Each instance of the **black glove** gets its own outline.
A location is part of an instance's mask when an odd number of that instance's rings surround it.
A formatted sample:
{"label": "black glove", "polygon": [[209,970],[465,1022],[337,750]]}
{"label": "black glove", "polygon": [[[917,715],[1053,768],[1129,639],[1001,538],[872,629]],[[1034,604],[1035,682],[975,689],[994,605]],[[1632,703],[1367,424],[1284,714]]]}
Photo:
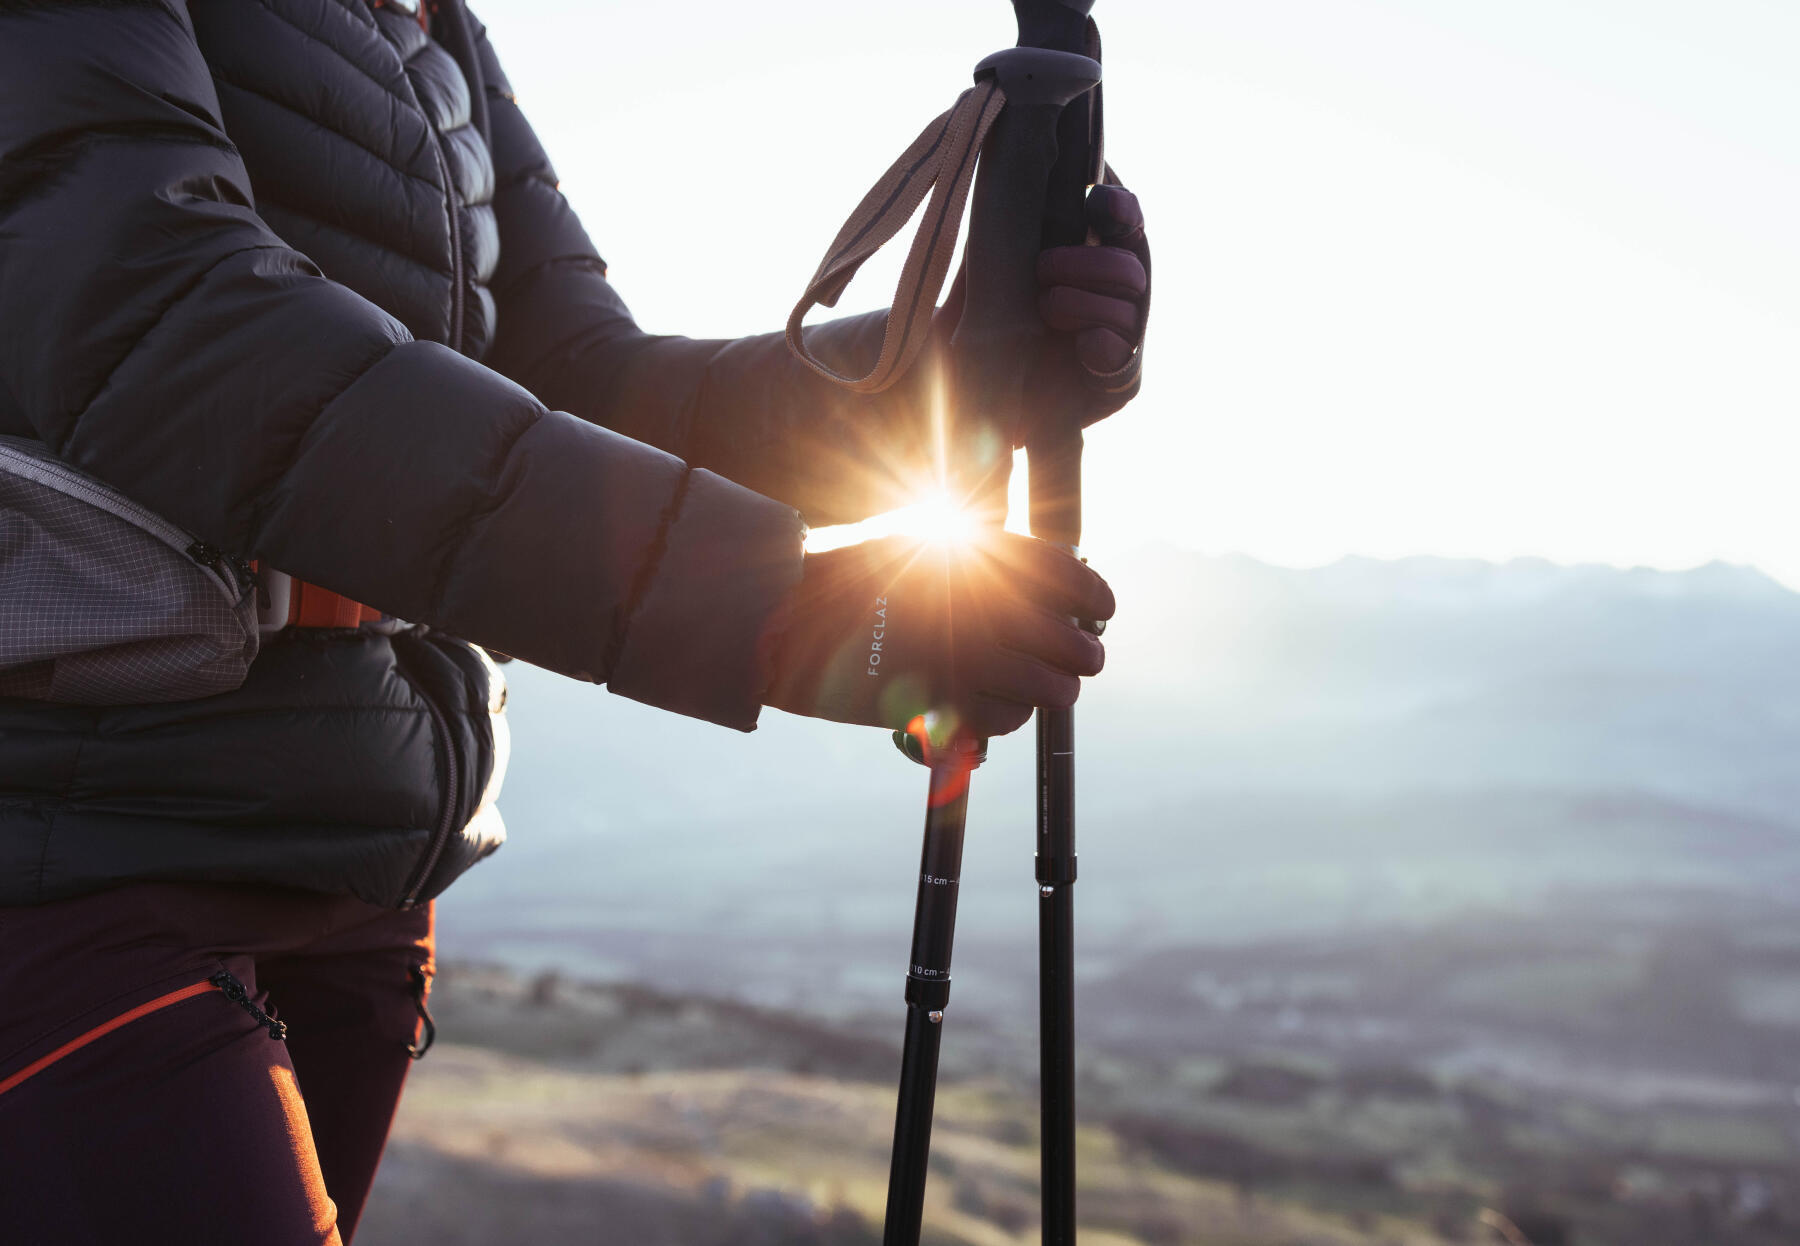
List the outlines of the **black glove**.
{"label": "black glove", "polygon": [[[1122,187],[1108,184],[1093,187],[1085,203],[1088,226],[1098,244],[1051,248],[1040,253],[1037,273],[1040,315],[1051,331],[1030,373],[1021,426],[1008,430],[1014,447],[1024,446],[1040,433],[1085,428],[1123,408],[1139,392],[1142,348],[1150,301],[1150,253],[1138,197]],[[962,315],[966,294],[966,269],[960,269],[934,321],[939,350],[945,352]]]}
{"label": "black glove", "polygon": [[[1135,393],[1136,371],[1130,368],[1143,337],[1149,302],[1149,251],[1141,206],[1136,196],[1118,185],[1097,185],[1085,202],[1088,225],[1099,245],[1052,248],[1041,253],[1038,268],[1040,314],[1051,329],[1071,336],[1075,360],[1090,377],[1123,379],[1129,368],[1129,383]],[[1122,407],[1130,395],[1109,403],[1095,403],[1087,423],[1095,421]]]}
{"label": "black glove", "polygon": [[925,543],[906,537],[888,538],[806,556],[803,577],[790,600],[786,632],[774,643],[774,680],[764,702],[804,716],[900,729],[929,711],[933,737],[1001,735],[1027,722],[1034,706],[1067,707],[1079,695],[1079,676],[1099,673],[1105,656],[1099,639],[1076,626],[1073,616],[1104,620],[1114,612],[1113,594],[1101,578],[1068,554],[1031,538],[996,531],[966,545]]}

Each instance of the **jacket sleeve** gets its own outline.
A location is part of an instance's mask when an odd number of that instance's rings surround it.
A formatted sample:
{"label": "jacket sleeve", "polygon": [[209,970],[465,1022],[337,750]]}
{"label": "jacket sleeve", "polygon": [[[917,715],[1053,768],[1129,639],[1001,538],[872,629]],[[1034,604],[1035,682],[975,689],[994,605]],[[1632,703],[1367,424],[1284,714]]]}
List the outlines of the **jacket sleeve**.
{"label": "jacket sleeve", "polygon": [[257,216],[246,170],[222,126],[212,83],[180,0],[0,6],[0,387],[52,450],[209,541],[389,611],[672,710],[750,729],[766,682],[757,645],[799,574],[803,526],[792,509],[591,422],[548,409],[527,390],[440,345],[411,340],[400,324],[285,246]]}
{"label": "jacket sleeve", "polygon": [[[926,367],[918,367],[882,395],[856,395],[834,386],[791,357],[780,332],[722,341],[645,334],[607,277],[605,264],[558,187],[556,173],[516,102],[484,30],[477,39],[488,101],[496,175],[494,206],[501,238],[499,265],[491,286],[497,305],[497,336],[488,362],[549,403],[699,464],[796,507],[813,523],[848,523],[911,501],[932,458]],[[867,373],[880,353],[885,311],[808,327],[808,342],[818,356],[842,372]]]}

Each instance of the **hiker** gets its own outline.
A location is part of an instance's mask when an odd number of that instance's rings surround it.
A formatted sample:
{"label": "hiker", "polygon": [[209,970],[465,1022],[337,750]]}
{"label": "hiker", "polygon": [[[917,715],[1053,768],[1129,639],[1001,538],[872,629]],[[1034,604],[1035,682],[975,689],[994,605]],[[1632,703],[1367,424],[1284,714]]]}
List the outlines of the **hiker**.
{"label": "hiker", "polygon": [[[1113,612],[1105,582],[1061,550],[997,533],[974,555],[922,558],[893,540],[804,555],[805,524],[853,521],[899,503],[892,469],[929,445],[927,383],[956,319],[947,308],[927,363],[880,395],[844,395],[791,358],[779,333],[721,342],[646,334],[632,321],[518,106],[481,25],[455,0],[417,12],[394,0],[0,0],[0,436],[22,438],[198,540],[188,553],[221,568],[252,560],[268,632],[238,685],[205,697],[113,703],[62,687],[56,660],[0,666],[0,1235],[9,1241],[349,1242],[369,1190],[410,1058],[428,1045],[433,898],[502,839],[494,802],[504,764],[503,682],[487,651],[514,656],[674,712],[749,731],[763,708],[890,728],[931,707],[975,735],[1014,731],[1037,705],[1066,706],[1103,661],[1099,642],[1071,622]],[[1142,217],[1130,193],[1103,187],[1089,201],[1099,245],[1046,251],[1039,274],[1055,351],[1039,363],[1047,410],[1085,425],[1119,409],[1136,386],[1083,389],[1081,378],[1134,365],[1147,301]],[[24,630],[68,607],[64,596],[33,589],[0,509],[0,620]],[[879,313],[808,329],[809,348],[847,370],[869,366],[883,336]],[[130,563],[95,570],[114,595],[136,584]]]}

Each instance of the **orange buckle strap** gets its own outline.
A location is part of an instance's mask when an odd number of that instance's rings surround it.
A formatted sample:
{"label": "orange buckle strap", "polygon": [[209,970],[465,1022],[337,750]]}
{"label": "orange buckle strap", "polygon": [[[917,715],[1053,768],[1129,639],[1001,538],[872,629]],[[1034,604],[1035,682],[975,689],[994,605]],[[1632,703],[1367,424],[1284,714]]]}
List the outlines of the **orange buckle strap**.
{"label": "orange buckle strap", "polygon": [[259,578],[258,601],[259,629],[266,634],[290,626],[312,628],[353,628],[385,618],[382,612],[318,585],[309,583],[252,562],[252,568]]}
{"label": "orange buckle strap", "polygon": [[353,628],[381,618],[381,612],[314,584],[293,580],[291,591],[289,626],[335,628]]}

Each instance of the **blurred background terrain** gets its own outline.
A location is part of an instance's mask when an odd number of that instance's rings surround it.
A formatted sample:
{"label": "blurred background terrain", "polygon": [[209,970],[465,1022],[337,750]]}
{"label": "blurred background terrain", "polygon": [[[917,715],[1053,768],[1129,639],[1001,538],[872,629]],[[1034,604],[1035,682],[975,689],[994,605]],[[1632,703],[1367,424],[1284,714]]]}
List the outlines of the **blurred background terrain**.
{"label": "blurred background terrain", "polygon": [[[1637,1246],[1800,1242],[1800,660],[1799,424],[1800,8],[1766,1],[1104,0],[1109,158],[1144,202],[1157,270],[1144,395],[1087,435],[1085,547],[1123,605],[1080,709],[1079,929],[1084,1241],[1093,1246],[1489,1242]],[[516,760],[503,803],[515,839],[442,902],[441,1042],[416,1072],[360,1243],[864,1244],[878,1240],[925,780],[878,735],[771,715],[749,738],[679,719],[513,664]],[[847,212],[1013,26],[1004,0],[784,0],[780,6],[472,0],[572,200],[645,328],[720,338],[776,328]],[[1031,740],[1012,737],[975,777],[928,1226],[937,1246],[1016,1246],[1037,1240]],[[890,247],[845,296],[846,312],[885,303],[900,262]]]}
{"label": "blurred background terrain", "polygon": [[[1163,548],[1105,567],[1125,604],[1109,636],[1109,669],[1082,700],[1079,921],[1083,1216],[1090,1241],[1112,1244],[1477,1242],[1762,1244],[1800,1240],[1800,831],[1793,821],[1800,729],[1800,598],[1752,569],[1716,564],[1680,573],[1514,562],[1352,559],[1307,572]],[[505,806],[515,839],[441,902],[440,1045],[416,1070],[361,1242],[527,1242],[561,1236],[640,1243],[878,1242],[924,779],[881,736],[773,714],[748,738],[672,717],[515,664],[511,705],[517,749]],[[1036,1241],[1035,958],[1029,738],[1003,739],[975,779],[929,1223],[943,1246]]]}

